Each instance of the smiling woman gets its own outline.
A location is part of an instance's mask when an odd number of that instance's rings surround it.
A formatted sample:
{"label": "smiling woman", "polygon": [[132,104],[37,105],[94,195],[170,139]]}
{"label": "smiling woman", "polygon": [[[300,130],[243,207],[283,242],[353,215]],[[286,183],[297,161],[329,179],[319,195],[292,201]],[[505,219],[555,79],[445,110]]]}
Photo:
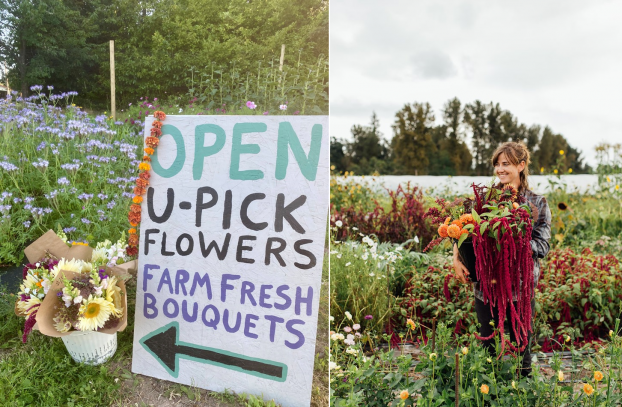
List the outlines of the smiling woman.
{"label": "smiling woman", "polygon": [[[500,181],[499,187],[505,190],[517,191],[518,195],[529,204],[531,209],[532,229],[530,242],[533,264],[533,285],[520,285],[526,289],[537,286],[540,275],[540,259],[544,258],[549,250],[549,242],[551,235],[551,213],[545,198],[532,192],[529,188],[528,179],[528,167],[530,163],[530,153],[523,143],[508,142],[500,145],[493,154],[491,161],[494,167],[494,171]],[[535,307],[533,296],[533,290],[529,295],[531,304],[523,304],[520,300],[524,293],[512,292],[512,301],[508,303],[507,309],[499,309],[499,302],[491,300],[491,295],[488,291],[487,282],[477,282],[473,283],[475,294],[475,309],[480,326],[480,334],[484,344],[491,355],[495,354],[495,327],[499,325],[500,314],[503,322],[509,327],[501,327],[500,333],[510,332],[510,340],[516,342],[522,358],[521,376],[527,376],[531,374],[531,359],[530,350],[533,321],[533,311]],[[461,282],[466,282],[465,275],[470,274],[467,268],[460,259],[457,246],[454,246],[454,257],[453,264],[456,276]],[[530,326],[521,328],[522,334],[511,328],[519,317],[520,311],[525,307],[532,317],[527,322]],[[526,265],[520,264],[519,269],[509,270],[511,279],[519,278],[525,270],[519,270]],[[505,315],[512,315],[511,321],[503,320]],[[493,287],[496,283],[493,279],[492,283]],[[497,277],[502,280],[503,276]]]}

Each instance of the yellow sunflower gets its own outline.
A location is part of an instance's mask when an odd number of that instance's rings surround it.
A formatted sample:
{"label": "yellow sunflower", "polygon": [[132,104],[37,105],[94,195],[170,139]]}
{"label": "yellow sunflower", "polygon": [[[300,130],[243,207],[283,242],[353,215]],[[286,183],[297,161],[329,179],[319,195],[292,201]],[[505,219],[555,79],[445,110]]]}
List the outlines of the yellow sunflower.
{"label": "yellow sunflower", "polygon": [[88,299],[80,308],[79,327],[80,331],[93,331],[99,328],[102,328],[109,318],[113,310],[113,304],[102,298],[94,298],[90,295]]}
{"label": "yellow sunflower", "polygon": [[69,260],[62,258],[58,263],[51,271],[51,274],[53,280],[57,275],[60,270],[70,271],[74,272],[81,273],[83,268],[83,261],[75,259]]}
{"label": "yellow sunflower", "polygon": [[116,285],[118,277],[114,276],[109,278],[108,286],[106,290],[106,300],[111,303],[112,307],[112,312],[115,316],[120,317],[123,313],[121,293],[121,288]]}

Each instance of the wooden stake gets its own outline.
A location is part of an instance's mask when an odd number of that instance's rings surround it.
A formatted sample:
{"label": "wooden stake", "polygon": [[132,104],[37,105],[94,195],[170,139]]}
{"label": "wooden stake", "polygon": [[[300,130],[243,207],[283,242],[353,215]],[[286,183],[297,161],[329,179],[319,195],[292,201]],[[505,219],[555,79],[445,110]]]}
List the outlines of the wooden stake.
{"label": "wooden stake", "polygon": [[[285,48],[285,44],[282,44],[281,54],[280,59],[279,71],[282,72],[283,70],[284,58]],[[279,84],[281,81],[282,75],[280,75],[278,81]]]}
{"label": "wooden stake", "polygon": [[114,40],[110,40],[110,73],[111,95],[111,114],[114,120],[116,120],[116,111],[115,88],[115,75],[114,52]]}
{"label": "wooden stake", "polygon": [[285,44],[282,44],[281,54],[280,59],[280,63],[279,70],[281,71],[283,70],[284,60],[285,48]]}
{"label": "wooden stake", "polygon": [[4,64],[4,70],[6,82],[7,91],[7,95],[9,95],[11,91],[10,88],[8,75],[8,71],[6,61]]}
{"label": "wooden stake", "polygon": [[459,407],[459,396],[460,384],[459,386],[460,380],[460,366],[459,355],[457,352],[455,355],[456,376],[455,377],[455,407]]}
{"label": "wooden stake", "polygon": [[432,336],[431,340],[432,342],[431,348],[432,346],[432,352],[436,351],[435,350],[435,344],[436,326],[436,317],[434,318],[433,319]]}

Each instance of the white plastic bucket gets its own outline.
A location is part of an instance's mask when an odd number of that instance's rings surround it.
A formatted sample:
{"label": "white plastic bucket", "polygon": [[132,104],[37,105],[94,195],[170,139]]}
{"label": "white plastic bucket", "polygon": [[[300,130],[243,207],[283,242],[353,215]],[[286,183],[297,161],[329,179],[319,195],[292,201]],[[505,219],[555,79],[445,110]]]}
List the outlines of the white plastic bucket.
{"label": "white plastic bucket", "polygon": [[110,359],[116,351],[117,347],[117,333],[112,334],[108,334],[92,331],[74,331],[69,335],[63,336],[62,339],[69,353],[76,362],[92,365],[98,365],[103,363]]}

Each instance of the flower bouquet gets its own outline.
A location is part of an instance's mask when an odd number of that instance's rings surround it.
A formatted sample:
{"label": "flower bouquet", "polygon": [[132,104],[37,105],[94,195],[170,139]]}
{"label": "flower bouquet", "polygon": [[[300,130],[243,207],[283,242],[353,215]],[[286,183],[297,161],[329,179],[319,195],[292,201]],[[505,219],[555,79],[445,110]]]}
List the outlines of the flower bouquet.
{"label": "flower bouquet", "polygon": [[[506,310],[510,310],[511,325],[516,337],[523,344],[521,352],[527,342],[528,334],[531,330],[531,299],[533,295],[533,262],[530,242],[532,229],[531,207],[512,185],[496,185],[484,186],[473,184],[474,196],[470,198],[460,198],[449,204],[443,199],[436,199],[437,206],[430,208],[425,215],[431,218],[433,224],[440,224],[438,231],[440,237],[430,243],[424,250],[428,250],[448,238],[457,243],[462,260],[469,270],[471,280],[477,282],[485,303],[498,308],[499,314],[499,333],[503,339]],[[472,247],[472,252],[465,250],[469,243]],[[502,355],[506,342],[502,339]],[[512,350],[517,350],[512,344],[508,343]]]}
{"label": "flower bouquet", "polygon": [[[80,332],[92,332],[98,334],[109,334],[106,340],[108,357],[112,356],[116,347],[116,332],[124,329],[127,324],[127,303],[124,279],[128,277],[125,265],[117,266],[117,262],[125,259],[125,242],[123,237],[115,243],[108,241],[100,243],[93,249],[86,245],[77,243],[67,244],[65,234],[49,231],[25,250],[30,263],[24,267],[24,279],[19,291],[16,306],[16,314],[26,317],[23,341],[25,342],[29,333],[36,328],[44,335],[62,338],[75,360],[90,362],[83,355],[72,351],[68,344],[72,339],[68,336]],[[92,349],[82,353],[93,355]]]}
{"label": "flower bouquet", "polygon": [[471,212],[471,200],[462,198],[458,198],[452,202],[448,202],[444,199],[438,197],[435,201],[437,206],[431,207],[424,216],[431,219],[433,225],[438,225],[438,230],[439,237],[429,243],[424,250],[424,252],[439,244],[447,239],[458,246],[458,252],[462,262],[466,266],[470,273],[468,277],[472,282],[476,282],[475,261],[475,256],[471,236],[476,223]]}

